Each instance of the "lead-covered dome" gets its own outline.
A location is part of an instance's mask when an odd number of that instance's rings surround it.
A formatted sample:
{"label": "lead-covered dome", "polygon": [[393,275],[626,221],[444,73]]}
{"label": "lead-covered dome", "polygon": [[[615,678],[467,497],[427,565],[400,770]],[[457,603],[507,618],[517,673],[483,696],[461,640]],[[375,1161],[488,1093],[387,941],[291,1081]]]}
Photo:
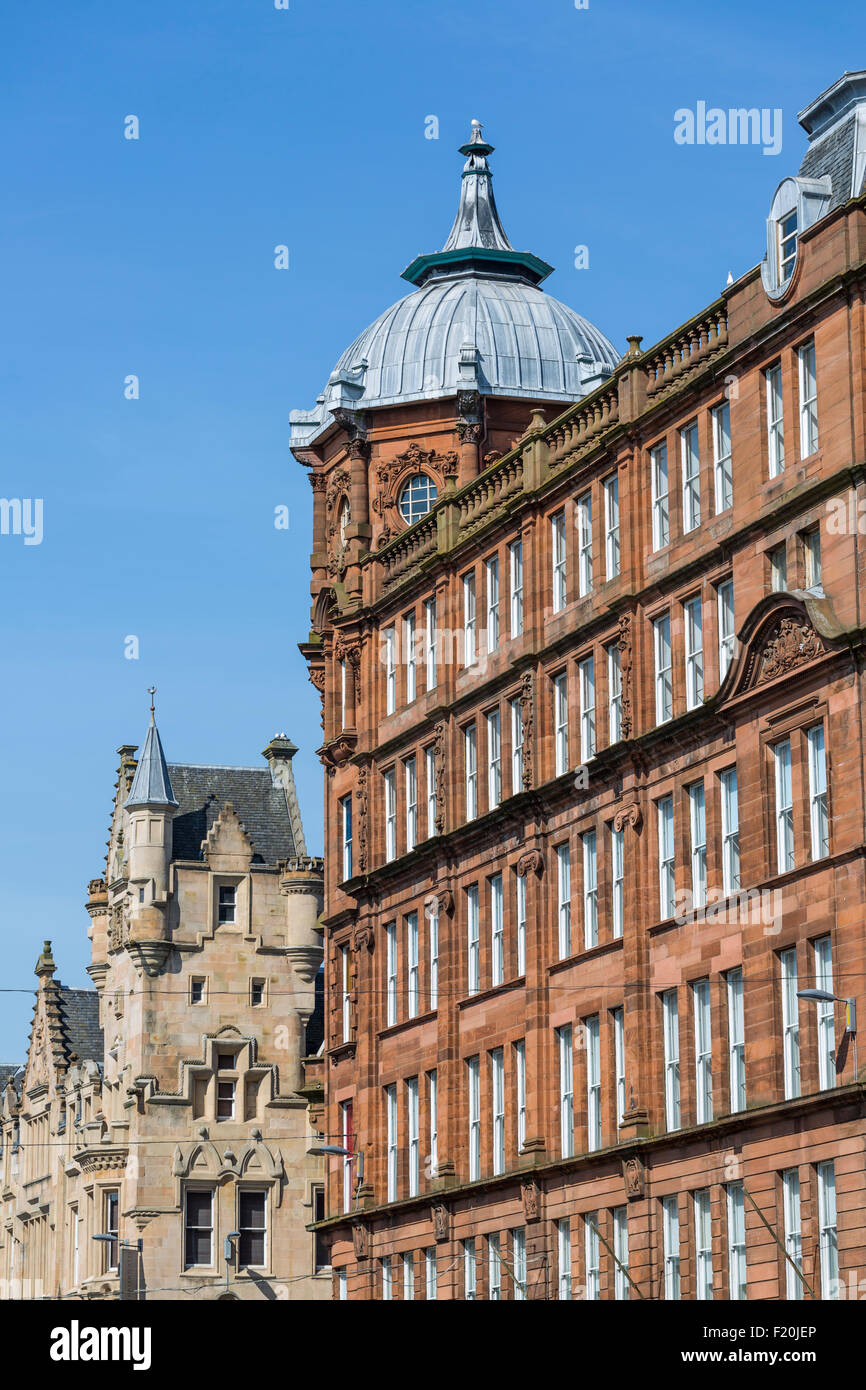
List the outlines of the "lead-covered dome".
{"label": "lead-covered dome", "polygon": [[480,123],[473,122],[472,138],[460,151],[466,156],[459,207],[451,233],[441,251],[414,259],[402,276],[418,287],[385,311],[342,354],[314,411],[292,411],[292,444],[307,445],[330,424],[337,409],[361,410],[455,395],[460,390],[476,390],[483,394],[557,401],[578,400],[614,369],[620,356],[608,338],[574,310],[543,292],[538,286],[553,268],[530,253],[515,251],[504,233],[496,207],[487,156],[494,148],[483,140]]}

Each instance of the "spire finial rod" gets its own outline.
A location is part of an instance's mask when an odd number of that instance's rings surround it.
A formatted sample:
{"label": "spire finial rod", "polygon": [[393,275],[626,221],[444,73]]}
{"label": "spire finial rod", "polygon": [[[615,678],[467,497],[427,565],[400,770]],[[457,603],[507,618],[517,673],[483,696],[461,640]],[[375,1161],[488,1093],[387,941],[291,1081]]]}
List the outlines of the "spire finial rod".
{"label": "spire finial rod", "polygon": [[154,699],[157,687],[155,685],[147,688],[151,698],[150,710],[151,718],[151,723],[155,722],[154,718],[155,714],[155,703]]}

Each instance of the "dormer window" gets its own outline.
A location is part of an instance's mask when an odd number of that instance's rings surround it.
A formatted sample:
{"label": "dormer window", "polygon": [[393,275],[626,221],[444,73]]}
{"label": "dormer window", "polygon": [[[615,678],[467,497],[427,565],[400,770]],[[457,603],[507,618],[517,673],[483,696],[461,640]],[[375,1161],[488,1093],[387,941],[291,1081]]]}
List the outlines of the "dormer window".
{"label": "dormer window", "polygon": [[796,208],[777,222],[778,239],[778,277],[780,286],[788,281],[793,272],[797,251],[798,215]]}
{"label": "dormer window", "polygon": [[236,898],[237,890],[235,885],[220,885],[219,889],[218,906],[218,924],[232,924],[236,922],[236,909],[237,905]]}
{"label": "dormer window", "polygon": [[417,473],[412,476],[401,491],[398,504],[400,513],[407,525],[412,525],[427,515],[437,500],[438,492],[436,484],[427,474]]}

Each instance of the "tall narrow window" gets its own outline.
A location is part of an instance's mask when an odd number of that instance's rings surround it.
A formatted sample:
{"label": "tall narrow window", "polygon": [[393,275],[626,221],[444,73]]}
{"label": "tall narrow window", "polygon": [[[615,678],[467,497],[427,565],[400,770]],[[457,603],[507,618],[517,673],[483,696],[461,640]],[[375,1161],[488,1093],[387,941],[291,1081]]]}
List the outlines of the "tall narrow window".
{"label": "tall narrow window", "polygon": [[[834,1004],[830,1001],[819,1001],[817,1005],[818,1065],[820,1090],[836,1086],[835,1067],[835,1047]],[[816,988],[833,994],[832,948],[831,937],[827,935],[816,940],[814,946]]]}
{"label": "tall narrow window", "polygon": [[419,1190],[420,1154],[419,1121],[419,1101],[418,1078],[414,1077],[406,1082],[407,1096],[408,1183],[408,1193],[410,1197],[416,1196]]}
{"label": "tall narrow window", "polygon": [[620,574],[620,543],[618,477],[614,475],[604,482],[605,562],[605,578],[609,581]]}
{"label": "tall narrow window", "polygon": [[559,1099],[560,1141],[561,1157],[566,1158],[572,1156],[574,1151],[573,1144],[573,1072],[572,1029],[570,1025],[564,1025],[556,1030],[556,1034],[559,1059]]}
{"label": "tall narrow window", "polygon": [[351,1041],[351,997],[352,983],[351,954],[349,946],[342,946],[340,950],[341,982],[341,1041],[345,1043]]}
{"label": "tall narrow window", "polygon": [[674,822],[672,796],[666,796],[657,802],[659,861],[659,911],[661,920],[666,920],[673,916],[675,895]]}
{"label": "tall narrow window", "polygon": [[393,1279],[392,1256],[387,1256],[381,1260],[382,1284],[382,1293],[383,1301],[391,1301],[393,1298]]}
{"label": "tall narrow window", "polygon": [[622,737],[622,690],[621,657],[620,648],[616,643],[607,648],[608,660],[608,704],[609,720],[608,737],[610,745],[618,742]]}
{"label": "tall narrow window", "polygon": [[770,479],[783,473],[785,462],[782,385],[781,365],[777,363],[765,371],[769,469]]}
{"label": "tall narrow window", "polygon": [[520,697],[516,697],[510,701],[511,719],[511,748],[512,794],[516,795],[523,790],[523,717]]}
{"label": "tall narrow window", "polygon": [[786,544],[782,543],[769,552],[771,592],[784,592],[787,588],[787,551]]}
{"label": "tall narrow window", "polygon": [[486,714],[487,734],[488,774],[488,809],[495,809],[501,802],[501,756],[500,717],[499,710],[497,709]]}
{"label": "tall narrow window", "polygon": [[510,625],[510,637],[513,639],[522,634],[523,628],[523,569],[522,542],[518,540],[509,545]]}
{"label": "tall narrow window", "polygon": [[512,1238],[513,1297],[517,1301],[525,1301],[527,1296],[526,1285],[527,1274],[526,1267],[526,1241],[524,1228],[513,1229]]}
{"label": "tall narrow window", "polygon": [[798,229],[798,215],[796,208],[776,222],[777,244],[778,280],[781,287],[792,275],[796,260]]}
{"label": "tall narrow window", "polygon": [[505,1166],[505,1086],[504,1053],[502,1048],[497,1048],[490,1053],[491,1069],[492,1130],[492,1160],[493,1174],[498,1175],[504,1172]]}
{"label": "tall narrow window", "polygon": [[717,585],[718,648],[719,654],[719,676],[720,682],[724,680],[733,658],[735,641],[734,614],[734,592],[732,579]]}
{"label": "tall narrow window", "polygon": [[705,907],[706,901],[707,857],[704,783],[700,782],[688,787],[690,834],[691,886],[693,907],[697,909]]}
{"label": "tall narrow window", "polygon": [[710,1194],[709,1189],[702,1189],[694,1192],[695,1247],[696,1257],[696,1298],[703,1301],[712,1300],[713,1295],[712,1228],[711,1217]]}
{"label": "tall narrow window", "polygon": [[476,600],[475,573],[471,572],[463,577],[464,623],[464,666],[470,666],[476,661]]}
{"label": "tall narrow window", "polygon": [[730,431],[730,409],[727,401],[714,409],[712,413],[713,428],[715,500],[715,510],[717,514],[731,507],[733,500],[731,444]]}
{"label": "tall narrow window", "polygon": [[583,857],[583,905],[584,949],[590,949],[598,945],[597,868],[597,833],[593,830],[584,833],[581,837]]}
{"label": "tall narrow window", "polygon": [[414,849],[417,842],[417,824],[418,820],[416,759],[412,757],[405,762],[406,826],[406,851],[410,852]]}
{"label": "tall narrow window", "polygon": [[480,1060],[477,1055],[468,1059],[467,1064],[468,1091],[469,1149],[469,1180],[474,1181],[480,1179],[481,1149],[480,1081]]}
{"label": "tall narrow window", "polygon": [[416,699],[417,693],[417,661],[416,632],[416,618],[413,611],[405,617],[403,621],[404,660],[406,667],[406,700],[410,703]]}
{"label": "tall narrow window", "polygon": [[685,650],[686,702],[687,709],[694,709],[702,702],[703,695],[702,607],[700,598],[695,598],[684,604]]}
{"label": "tall narrow window", "polygon": [[624,1116],[626,1104],[625,1045],[624,1008],[620,1006],[611,1011],[614,1037],[615,1093],[615,1111],[617,1127],[621,1124]]}
{"label": "tall narrow window", "polygon": [[805,588],[810,591],[822,591],[822,576],[820,532],[817,527],[803,535],[803,544]]}
{"label": "tall narrow window", "polygon": [[396,708],[396,633],[394,627],[389,627],[384,632],[384,649],[386,692],[386,714],[393,714]]}
{"label": "tall narrow window", "polygon": [[692,983],[695,1048],[695,1072],[696,1118],[699,1124],[711,1121],[713,1117],[711,1017],[710,986],[708,979]]}
{"label": "tall narrow window", "polygon": [[817,397],[814,341],[810,341],[798,349],[799,402],[800,406],[800,453],[802,459],[816,452],[818,443]]}
{"label": "tall narrow window", "polygon": [[347,728],[348,686],[348,663],[344,660],[340,660],[339,664],[340,676],[340,726],[341,730]]}
{"label": "tall narrow window", "polygon": [[474,1300],[476,1296],[476,1262],[475,1237],[462,1241],[464,1277],[464,1296],[466,1300]]}
{"label": "tall narrow window", "polygon": [[807,732],[809,782],[811,856],[814,861],[825,857],[829,852],[829,829],[828,822],[825,743],[823,723],[810,728]]}
{"label": "tall narrow window", "polygon": [[729,1279],[729,1296],[732,1301],[745,1300],[747,1295],[746,1247],[745,1242],[745,1204],[743,1184],[739,1182],[727,1184],[726,1198],[727,1204],[728,1263]]}
{"label": "tall narrow window", "polygon": [[614,1290],[614,1298],[620,1301],[629,1300],[628,1262],[628,1210],[625,1205],[613,1209],[613,1247],[615,1259]]}
{"label": "tall narrow window", "polygon": [[503,887],[501,874],[496,874],[489,879],[491,918],[491,985],[496,986],[502,984],[504,979],[504,937],[503,914]]}
{"label": "tall narrow window", "polygon": [[600,1038],[599,1015],[593,1015],[585,1020],[587,1084],[587,1146],[590,1151],[601,1148],[601,1105]]}
{"label": "tall narrow window", "polygon": [[732,1113],[743,1111],[746,1106],[745,1049],[743,973],[741,966],[728,971],[726,977],[728,1023],[728,1064],[730,1109]]}
{"label": "tall narrow window", "polygon": [[518,977],[524,976],[526,968],[526,880],[525,876],[516,875],[516,939],[517,973]]}
{"label": "tall narrow window", "polygon": [[[802,1238],[799,1172],[795,1167],[784,1171],[782,1175],[785,1251],[788,1258],[785,1263],[786,1287],[786,1298],[791,1301],[802,1301],[804,1296],[804,1286],[802,1277],[798,1272],[802,1267]],[[796,1267],[792,1268],[791,1260]]]}
{"label": "tall narrow window", "polygon": [[656,551],[668,545],[670,538],[667,445],[663,443],[652,449],[650,454],[651,466],[651,486],[653,547]]}
{"label": "tall narrow window", "polygon": [[735,768],[724,770],[719,776],[721,799],[722,861],[723,892],[728,895],[740,889],[740,865],[737,774]]}
{"label": "tall narrow window", "polygon": [[436,617],[436,602],[435,598],[426,599],[424,604],[425,626],[425,649],[426,689],[429,691],[435,688],[437,683],[437,640]]}
{"label": "tall narrow window", "polygon": [[471,995],[477,993],[480,987],[480,971],[479,912],[478,889],[477,885],[472,885],[466,889],[467,919],[467,993]]}
{"label": "tall narrow window", "polygon": [[610,830],[611,860],[612,933],[613,939],[619,939],[623,936],[624,913],[624,829],[617,830],[613,825]]}
{"label": "tall narrow window", "polygon": [[485,563],[486,597],[486,649],[489,654],[498,647],[500,626],[499,617],[499,560],[495,556],[488,559]]}
{"label": "tall narrow window", "polygon": [[796,949],[790,948],[780,953],[782,1013],[783,1042],[784,1086],[785,1099],[800,1097],[801,1092],[799,1025],[799,1002],[797,996],[797,972]]}
{"label": "tall narrow window", "polygon": [[385,811],[385,855],[386,861],[394,860],[397,850],[396,845],[397,832],[396,815],[396,775],[394,770],[390,769],[383,774]]}
{"label": "tall narrow window", "polygon": [[525,1043],[523,1039],[514,1044],[517,1121],[517,1153],[521,1153],[526,1137],[526,1064]]}
{"label": "tall narrow window", "polygon": [[465,817],[467,821],[474,819],[478,814],[477,797],[476,728],[474,723],[464,730],[465,805],[466,809]]}
{"label": "tall narrow window", "polygon": [[343,1211],[348,1212],[352,1209],[353,1197],[354,1135],[353,1101],[349,1100],[340,1103],[340,1128],[341,1146],[347,1152],[343,1155],[342,1166],[342,1197]]}
{"label": "tall narrow window", "polygon": [[431,896],[425,909],[428,925],[429,957],[429,997],[428,1006],[431,1011],[438,1007],[439,938],[438,901],[435,896]]}
{"label": "tall narrow window", "polygon": [[600,1297],[600,1242],[597,1222],[599,1217],[596,1211],[584,1214],[585,1278],[586,1290],[585,1295],[586,1301],[597,1301]]}
{"label": "tall narrow window", "polygon": [[402,1256],[403,1282],[403,1301],[410,1301],[414,1300],[414,1286],[415,1282],[414,1269],[414,1257],[413,1252],[405,1252]]}
{"label": "tall narrow window", "polygon": [[570,876],[570,855],[568,845],[561,845],[556,848],[557,870],[557,909],[559,958],[564,959],[571,955],[571,899]]}
{"label": "tall narrow window", "polygon": [[775,772],[777,871],[783,873],[794,868],[793,815],[791,773],[791,742],[787,739],[775,745],[773,749]]}
{"label": "tall narrow window", "polygon": [[437,1299],[437,1280],[436,1247],[430,1247],[425,1250],[425,1301],[433,1301]]}
{"label": "tall narrow window", "polygon": [[432,746],[425,749],[426,797],[426,831],[428,838],[436,834],[437,787],[436,770],[436,757],[435,750]]}
{"label": "tall narrow window", "polygon": [[340,803],[342,815],[342,876],[344,881],[351,879],[353,872],[353,834],[352,811],[352,795],[347,795],[341,799]]}
{"label": "tall narrow window", "polygon": [[[185,1257],[184,1262],[186,1266],[211,1266],[213,1262],[213,1190],[189,1189],[185,1195]],[[117,1260],[113,1244],[106,1242],[107,1271],[116,1268]],[[106,1232],[111,1233],[108,1221],[111,1213],[106,1205]],[[107,1193],[106,1198],[116,1197],[117,1193]]]}
{"label": "tall narrow window", "polygon": [[664,1278],[664,1296],[666,1300],[673,1301],[681,1299],[680,1258],[680,1232],[678,1199],[675,1195],[664,1198],[662,1202]]}
{"label": "tall narrow window", "polygon": [[591,592],[593,585],[592,511],[591,493],[586,493],[577,500],[578,538],[578,572],[579,594],[582,598]]}
{"label": "tall narrow window", "polygon": [[660,724],[670,719],[673,711],[672,669],[670,634],[670,616],[665,614],[653,622],[655,678],[655,703],[656,723]]}
{"label": "tall narrow window", "polygon": [[838,1299],[840,1295],[838,1256],[835,1172],[833,1161],[825,1161],[817,1164],[819,1244],[819,1256],[822,1299]]}
{"label": "tall narrow window", "polygon": [[388,1202],[397,1200],[398,1176],[397,1117],[397,1085],[391,1085],[385,1088],[386,1108],[387,1196]]}
{"label": "tall narrow window", "polygon": [[670,990],[661,995],[663,1028],[664,1066],[664,1082],[666,1127],[669,1132],[680,1129],[680,1081],[679,1058],[679,1028],[677,998],[676,990]]}
{"label": "tall narrow window", "polygon": [[500,1237],[496,1232],[487,1236],[488,1254],[488,1297],[490,1301],[500,1301],[502,1294],[501,1284],[502,1280],[501,1272],[502,1268],[500,1241]]}
{"label": "tall narrow window", "polygon": [[568,771],[569,763],[568,734],[567,672],[562,672],[553,679],[554,695],[555,774],[558,777]]}
{"label": "tall narrow window", "polygon": [[572,1295],[571,1254],[571,1243],[570,1222],[568,1218],[563,1218],[557,1221],[557,1272],[558,1296],[559,1300],[570,1300]]}
{"label": "tall narrow window", "polygon": [[552,571],[552,586],[553,612],[558,614],[566,605],[566,556],[565,533],[565,514],[562,510],[551,517]]}
{"label": "tall narrow window", "polygon": [[596,750],[595,727],[595,696],[594,659],[592,654],[579,662],[578,670],[579,676],[581,759],[584,763],[594,756]]}
{"label": "tall narrow window", "polygon": [[386,959],[386,1026],[393,1026],[397,1021],[398,979],[397,946],[397,924],[393,922],[385,925]]}
{"label": "tall narrow window", "polygon": [[683,529],[685,534],[699,526],[701,518],[698,435],[697,423],[680,430],[682,473],[683,508]]}
{"label": "tall narrow window", "polygon": [[438,1177],[438,1077],[436,1069],[427,1072],[429,1127],[429,1137],[430,1147],[429,1154],[430,1176],[434,1178]]}
{"label": "tall narrow window", "polygon": [[417,911],[413,911],[406,917],[407,927],[407,996],[408,1018],[415,1018],[419,1012],[420,990],[419,933]]}

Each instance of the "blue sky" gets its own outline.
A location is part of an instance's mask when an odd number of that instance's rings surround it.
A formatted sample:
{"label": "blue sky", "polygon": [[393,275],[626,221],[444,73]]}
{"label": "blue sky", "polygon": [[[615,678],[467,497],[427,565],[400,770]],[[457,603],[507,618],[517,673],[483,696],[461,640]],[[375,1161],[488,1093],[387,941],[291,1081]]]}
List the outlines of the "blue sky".
{"label": "blue sky", "polygon": [[[647,346],[713,300],[726,281],[761,259],[765,216],[777,182],[798,167],[805,141],[795,113],[844,71],[865,62],[863,5],[789,1],[783,9],[730,0],[725,5],[567,0],[436,0],[291,0],[287,11],[268,0],[56,0],[49,5],[7,6],[0,32],[2,344],[0,348],[0,497],[43,499],[43,543],[0,534],[0,789],[0,986],[30,991],[42,938],[51,937],[63,982],[87,986],[86,882],[101,873],[119,744],[144,740],[150,682],[158,684],[158,717],[168,760],[254,764],[272,733],[285,729],[301,748],[294,762],[311,849],[322,845],[319,704],[295,644],[307,636],[310,490],[288,450],[288,410],[312,405],[341,349],[407,288],[398,275],[415,254],[442,245],[455,211],[462,160],[455,152],[476,116],[493,144],[496,197],[510,240],[558,267],[544,287],[595,321],[624,351],[626,333],[642,333]],[[706,104],[783,109],[783,147],[777,157],[753,147],[678,146],[673,139],[675,109]],[[23,1058],[33,1002],[30,993],[0,994],[0,1062]],[[274,269],[274,246],[289,246],[290,269]],[[291,508],[288,533],[272,526],[278,505]],[[140,139],[123,139],[126,116],[139,117]],[[574,269],[574,246],[589,247],[589,269]],[[124,399],[124,379],[139,376],[140,399]],[[127,636],[139,638],[139,660],[124,658]],[[439,139],[425,139],[426,117],[439,119]]]}

